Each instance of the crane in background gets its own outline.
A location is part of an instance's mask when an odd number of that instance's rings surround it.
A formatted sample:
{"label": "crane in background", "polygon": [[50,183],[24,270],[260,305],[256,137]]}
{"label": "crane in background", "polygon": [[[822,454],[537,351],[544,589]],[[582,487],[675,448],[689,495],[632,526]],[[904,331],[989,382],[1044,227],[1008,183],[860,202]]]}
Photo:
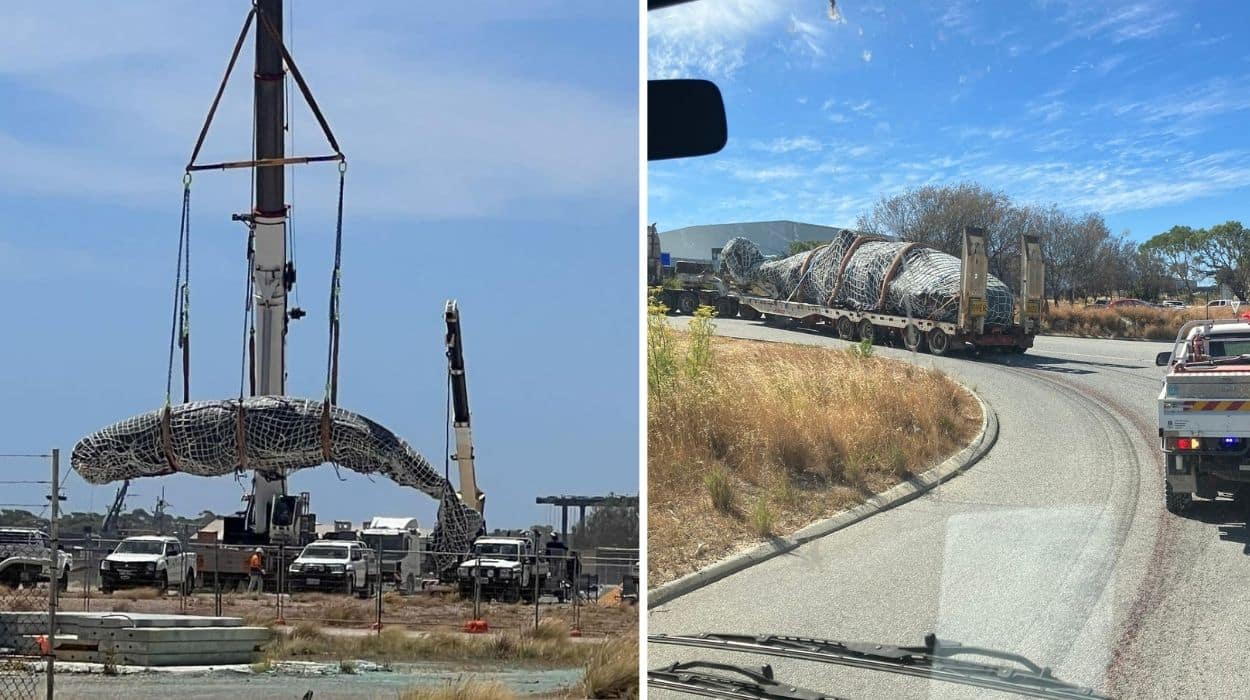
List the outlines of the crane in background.
{"label": "crane in background", "polygon": [[455,433],[456,449],[451,458],[457,462],[459,473],[460,500],[483,516],[482,527],[485,528],[484,510],[485,496],[476,486],[475,461],[463,350],[463,342],[459,309],[455,299],[446,301],[444,316],[446,325],[446,338],[449,384],[452,408],[452,425]]}

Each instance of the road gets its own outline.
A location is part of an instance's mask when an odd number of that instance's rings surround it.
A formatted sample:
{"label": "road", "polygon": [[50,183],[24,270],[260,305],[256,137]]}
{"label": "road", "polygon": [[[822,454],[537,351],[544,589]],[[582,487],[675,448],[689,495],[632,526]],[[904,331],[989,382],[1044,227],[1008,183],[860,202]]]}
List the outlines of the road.
{"label": "road", "polygon": [[[793,634],[896,644],[919,644],[926,632],[966,643],[1015,651],[1053,669],[1059,676],[1120,697],[1245,697],[1250,690],[1250,668],[1235,656],[1250,638],[1243,621],[1250,618],[1250,550],[1242,508],[1224,500],[1204,503],[1189,517],[1172,516],[1163,509],[1161,466],[1154,412],[1162,372],[1152,361],[1167,343],[1041,337],[1026,355],[988,354],[982,358],[915,356],[917,363],[942,369],[976,391],[997,412],[1001,431],[995,448],[971,470],[918,499],[660,606],[649,613],[650,633],[717,631]],[[771,659],[778,674],[807,687],[850,697],[983,697],[985,691],[887,674]],[[809,331],[773,329],[757,322],[717,320],[719,335],[845,348],[848,343]],[[692,658],[722,658],[701,650],[649,644],[649,667]],[[882,354],[912,360],[906,351],[882,349]]]}

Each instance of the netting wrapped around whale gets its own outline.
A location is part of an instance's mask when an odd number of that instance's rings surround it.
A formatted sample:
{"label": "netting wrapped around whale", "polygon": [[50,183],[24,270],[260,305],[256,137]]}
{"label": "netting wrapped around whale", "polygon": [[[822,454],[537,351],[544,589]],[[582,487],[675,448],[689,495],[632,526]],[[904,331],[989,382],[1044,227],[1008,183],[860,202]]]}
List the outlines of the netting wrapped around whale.
{"label": "netting wrapped around whale", "polygon": [[[961,264],[959,258],[919,245],[865,237],[854,231],[841,229],[829,243],[815,250],[768,261],[756,244],[746,238],[733,238],[724,245],[719,258],[718,273],[729,282],[759,296],[837,307],[902,315],[908,312],[914,317],[946,322],[954,322],[958,316]],[[987,280],[987,324],[1008,325],[1014,319],[1014,299],[1010,288],[991,274]],[[888,274],[890,278],[882,297],[882,286]]]}
{"label": "netting wrapped around whale", "polygon": [[[201,476],[222,476],[243,468],[272,473],[315,467],[327,461],[323,452],[322,402],[290,397],[261,396],[242,399],[245,461],[241,465],[238,435],[240,400],[198,401],[170,407],[168,444],[178,471]],[[456,562],[456,552],[467,552],[481,525],[481,516],[462,501],[449,481],[433,469],[426,459],[388,429],[356,413],[331,406],[329,441],[331,462],[363,474],[381,474],[401,485],[416,488],[440,502],[437,520],[431,539],[434,562],[441,569]],[[83,437],[74,447],[70,465],[89,483],[95,484],[171,473],[162,432],[162,410],[140,414]]]}

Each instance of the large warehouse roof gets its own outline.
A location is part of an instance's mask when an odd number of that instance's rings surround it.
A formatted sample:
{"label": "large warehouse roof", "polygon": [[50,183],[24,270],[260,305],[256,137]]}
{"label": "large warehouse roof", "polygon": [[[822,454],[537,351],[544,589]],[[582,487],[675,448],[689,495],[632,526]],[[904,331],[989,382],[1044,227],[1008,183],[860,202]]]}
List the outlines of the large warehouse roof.
{"label": "large warehouse roof", "polygon": [[708,261],[713,259],[713,249],[719,250],[729,240],[735,237],[743,237],[755,242],[765,255],[786,255],[789,251],[789,244],[794,241],[827,241],[832,239],[839,229],[825,226],[781,220],[776,221],[729,223],[691,226],[659,233],[662,251],[670,254],[673,259]]}

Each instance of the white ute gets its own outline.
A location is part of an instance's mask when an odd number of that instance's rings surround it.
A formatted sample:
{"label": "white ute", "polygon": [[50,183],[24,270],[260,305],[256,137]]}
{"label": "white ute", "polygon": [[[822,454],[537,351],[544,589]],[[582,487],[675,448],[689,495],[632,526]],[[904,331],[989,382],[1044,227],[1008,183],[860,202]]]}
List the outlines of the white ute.
{"label": "white ute", "polygon": [[[53,577],[50,571],[50,541],[47,535],[39,529],[18,527],[0,527],[0,584],[15,588],[21,585],[32,585],[38,581],[50,581]],[[66,590],[72,563],[71,555],[58,549],[56,557],[56,578],[60,590]]]}
{"label": "white ute", "polygon": [[374,594],[376,582],[376,563],[372,551],[363,541],[323,539],[306,545],[287,571],[287,589],[291,592],[318,590],[332,592],[355,593],[361,598],[369,598]]}
{"label": "white ute", "polygon": [[153,586],[162,591],[172,587],[178,587],[188,594],[194,590],[196,555],[191,552],[184,552],[177,538],[166,536],[136,536],[124,539],[100,564],[101,591],[106,594],[119,589],[143,586]]}
{"label": "white ute", "polygon": [[1179,513],[1189,508],[1195,496],[1214,500],[1221,491],[1250,506],[1250,324],[1239,319],[1190,321],[1179,330],[1172,352],[1159,353],[1155,364],[1169,367],[1158,400],[1160,440],[1165,456],[1165,505],[1170,512]]}

